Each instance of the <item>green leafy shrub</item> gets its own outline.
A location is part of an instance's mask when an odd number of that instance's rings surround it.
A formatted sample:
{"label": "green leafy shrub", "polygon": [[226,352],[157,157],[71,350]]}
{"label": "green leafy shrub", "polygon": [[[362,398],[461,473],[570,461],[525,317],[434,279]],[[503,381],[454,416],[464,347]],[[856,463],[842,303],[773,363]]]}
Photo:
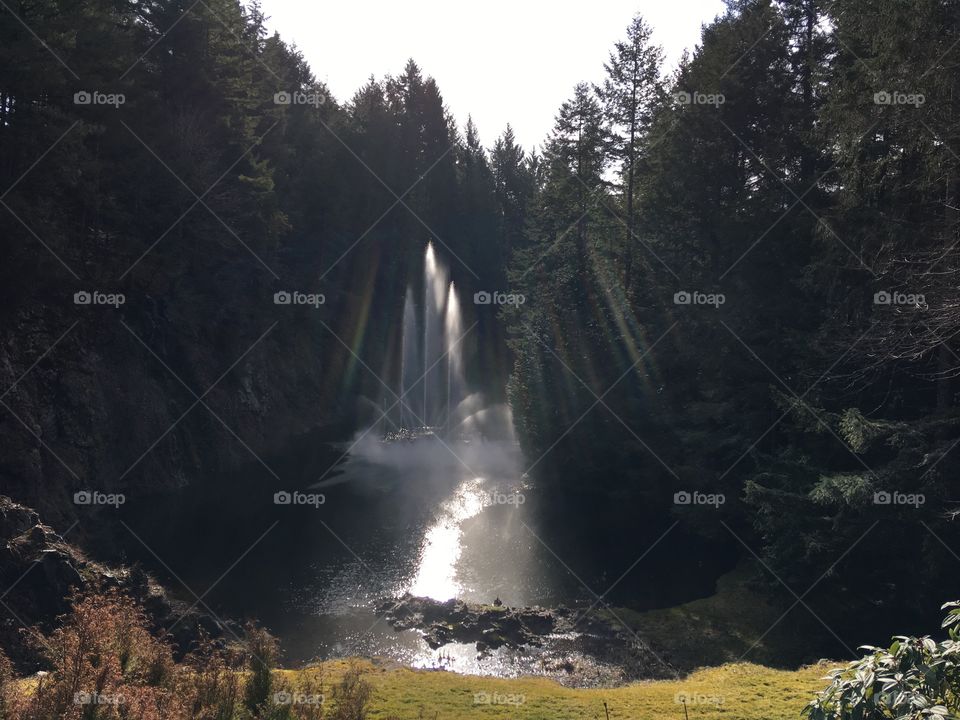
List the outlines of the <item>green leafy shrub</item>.
{"label": "green leafy shrub", "polygon": [[911,720],[956,718],[960,712],[960,601],[944,604],[943,609],[951,608],[941,626],[948,629],[949,639],[938,642],[927,636],[921,638],[897,636],[888,649],[863,646],[870,654],[829,675],[832,683],[803,710],[808,720]]}

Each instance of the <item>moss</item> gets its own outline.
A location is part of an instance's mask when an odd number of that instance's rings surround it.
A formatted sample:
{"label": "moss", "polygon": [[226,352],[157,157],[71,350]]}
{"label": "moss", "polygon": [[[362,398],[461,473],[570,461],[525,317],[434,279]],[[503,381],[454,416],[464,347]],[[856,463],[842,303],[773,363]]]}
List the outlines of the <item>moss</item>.
{"label": "moss", "polygon": [[822,635],[821,629],[808,611],[798,605],[791,609],[792,599],[771,594],[769,588],[758,586],[756,568],[748,562],[720,578],[714,595],[671,608],[641,612],[620,608],[616,609],[616,617],[604,610],[597,613],[618,626],[621,620],[647,641],[658,655],[682,672],[689,672],[697,668],[748,661],[785,669],[798,667],[821,657],[815,644]]}

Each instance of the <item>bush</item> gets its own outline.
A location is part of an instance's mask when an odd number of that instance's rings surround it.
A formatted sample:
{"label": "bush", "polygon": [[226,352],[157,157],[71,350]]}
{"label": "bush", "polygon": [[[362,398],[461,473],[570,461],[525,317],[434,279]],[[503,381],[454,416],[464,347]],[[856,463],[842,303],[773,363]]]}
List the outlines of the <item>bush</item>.
{"label": "bush", "polygon": [[334,708],[330,720],[365,720],[372,692],[372,687],[362,676],[362,672],[355,664],[351,664],[338,684],[333,689]]}
{"label": "bush", "polygon": [[296,682],[292,682],[282,677],[275,684],[276,691],[273,695],[271,713],[262,715],[265,720],[323,720],[327,717],[325,703],[323,667],[321,665],[314,674],[306,671],[298,673]]}
{"label": "bush", "polygon": [[[264,683],[262,672],[249,658],[252,651],[267,655],[269,635],[262,631],[249,631],[249,648],[236,652],[223,649],[205,636],[179,666],[173,663],[172,649],[166,638],[151,635],[148,620],[140,605],[116,589],[103,592],[88,591],[73,596],[70,613],[61,618],[61,626],[48,638],[39,640],[51,666],[51,672],[42,674],[31,697],[17,699],[17,693],[4,696],[15,699],[10,710],[0,705],[0,720],[244,720],[261,716],[244,708],[244,667],[249,664],[253,671],[250,682]],[[0,664],[0,683],[4,671]]]}
{"label": "bush", "polygon": [[897,636],[888,649],[864,646],[870,655],[830,674],[831,683],[803,712],[811,720],[918,720],[956,717],[960,710],[960,601],[944,604],[942,609],[951,608],[941,627],[948,628],[949,639],[938,642],[927,636],[921,638]]}
{"label": "bush", "polygon": [[0,720],[9,720],[12,716],[13,690],[13,674],[12,665],[1,649],[0,651]]}
{"label": "bush", "polygon": [[238,654],[229,652],[218,646],[204,634],[193,651],[185,657],[178,676],[177,690],[190,720],[231,720],[237,716],[242,703],[242,678],[239,668],[243,666],[244,658]]}
{"label": "bush", "polygon": [[372,690],[357,666],[351,665],[333,691],[332,708],[323,701],[323,670],[299,673],[292,682],[273,671],[279,654],[278,642],[265,630],[248,624],[244,643],[225,648],[204,635],[180,664],[175,664],[169,640],[151,635],[147,617],[139,604],[119,591],[77,593],[71,600],[71,611],[60,619],[60,627],[47,638],[38,637],[52,670],[39,674],[32,693],[18,692],[10,663],[0,652],[0,720],[365,720]]}
{"label": "bush", "polygon": [[277,640],[270,635],[267,631],[252,624],[248,624],[246,628],[245,646],[248,657],[248,663],[251,674],[246,686],[245,699],[245,706],[253,715],[258,717],[268,711],[272,698],[272,675],[279,653],[279,646]]}
{"label": "bush", "polygon": [[71,612],[61,619],[61,626],[48,638],[39,641],[54,671],[41,677],[32,697],[11,713],[11,718],[27,720],[96,720],[110,718],[139,718],[143,720],[159,720],[179,716],[179,702],[174,690],[174,667],[170,646],[150,634],[145,614],[133,600],[115,589],[103,593],[91,592],[77,593],[71,600]]}

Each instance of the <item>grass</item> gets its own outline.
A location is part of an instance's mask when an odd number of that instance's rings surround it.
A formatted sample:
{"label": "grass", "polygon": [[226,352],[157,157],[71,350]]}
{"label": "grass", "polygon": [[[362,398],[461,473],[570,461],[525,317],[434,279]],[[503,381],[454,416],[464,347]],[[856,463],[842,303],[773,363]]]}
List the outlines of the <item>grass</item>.
{"label": "grass", "polygon": [[[323,676],[323,691],[330,700],[330,690],[353,661],[373,690],[368,720],[595,720],[606,720],[604,702],[612,720],[686,720],[681,699],[686,701],[686,717],[692,720],[800,720],[800,712],[814,694],[828,685],[823,676],[840,664],[823,662],[795,670],[779,670],[746,662],[701,669],[679,680],[645,681],[615,688],[597,689],[572,689],[545,678],[528,677],[505,679],[466,675],[440,671],[415,670],[374,660],[330,661],[300,670],[276,670],[296,688],[305,678]],[[14,688],[27,695],[36,688],[36,677],[16,681]]]}
{"label": "grass", "polygon": [[[823,678],[833,666],[820,664],[793,671],[778,670],[747,663],[730,664],[698,671],[680,680],[642,682],[611,689],[570,689],[543,678],[500,679],[456,674],[449,672],[416,670],[362,660],[357,662],[374,689],[369,720],[383,720],[394,717],[404,720],[468,720],[477,719],[530,720],[605,719],[604,706],[606,701],[611,720],[684,720],[684,708],[679,699],[686,697],[688,718],[700,720],[796,720],[814,693],[827,685]],[[347,667],[345,661],[331,661],[323,665],[326,687],[337,680]],[[314,666],[301,671],[282,671],[292,681],[298,673],[318,673]],[[488,704],[474,702],[485,698],[496,701]]]}

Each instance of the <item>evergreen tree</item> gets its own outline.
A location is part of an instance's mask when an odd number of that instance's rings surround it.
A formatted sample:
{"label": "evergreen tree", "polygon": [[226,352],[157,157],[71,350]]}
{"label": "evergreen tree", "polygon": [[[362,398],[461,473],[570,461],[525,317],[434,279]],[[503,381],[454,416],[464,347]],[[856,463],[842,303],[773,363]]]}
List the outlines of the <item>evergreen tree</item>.
{"label": "evergreen tree", "polygon": [[626,39],[615,44],[615,48],[605,66],[607,76],[600,90],[606,118],[610,126],[614,159],[619,163],[625,212],[625,237],[623,249],[623,276],[629,284],[634,254],[635,194],[641,148],[644,144],[653,120],[653,111],[663,92],[660,80],[663,50],[651,42],[652,30],[638,14],[628,27]]}
{"label": "evergreen tree", "polygon": [[524,244],[526,219],[535,188],[534,172],[531,160],[517,142],[512,128],[508,125],[504,132],[496,141],[491,153],[491,163],[499,212],[502,236],[504,240],[506,255]]}

